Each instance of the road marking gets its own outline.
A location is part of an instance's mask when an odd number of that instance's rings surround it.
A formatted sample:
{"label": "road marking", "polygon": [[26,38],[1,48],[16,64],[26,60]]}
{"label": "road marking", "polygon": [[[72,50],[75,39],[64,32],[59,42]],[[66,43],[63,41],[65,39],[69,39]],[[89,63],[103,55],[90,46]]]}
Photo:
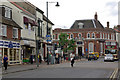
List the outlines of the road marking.
{"label": "road marking", "polygon": [[110,77],[109,80],[114,80],[116,78],[118,71],[118,67],[117,70],[116,68]]}

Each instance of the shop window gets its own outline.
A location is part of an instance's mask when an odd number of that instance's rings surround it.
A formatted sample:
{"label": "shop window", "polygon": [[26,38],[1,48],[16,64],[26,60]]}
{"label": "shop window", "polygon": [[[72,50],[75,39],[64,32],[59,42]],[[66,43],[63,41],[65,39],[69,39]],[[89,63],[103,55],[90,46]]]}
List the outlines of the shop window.
{"label": "shop window", "polygon": [[18,29],[17,28],[13,28],[13,38],[18,38]]}

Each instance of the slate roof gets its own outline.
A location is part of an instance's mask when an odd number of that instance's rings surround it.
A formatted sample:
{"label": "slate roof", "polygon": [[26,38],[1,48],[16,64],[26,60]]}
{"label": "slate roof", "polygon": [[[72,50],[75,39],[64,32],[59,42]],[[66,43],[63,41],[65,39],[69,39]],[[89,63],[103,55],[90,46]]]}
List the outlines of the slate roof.
{"label": "slate roof", "polygon": [[84,29],[91,28],[104,28],[102,24],[97,20],[93,19],[88,19],[90,20],[86,19],[88,20],[76,20],[73,25],[72,25],[70,29],[79,29],[79,25],[77,24],[82,23],[83,23],[83,27]]}
{"label": "slate roof", "polygon": [[22,29],[16,22],[11,19],[6,18],[0,15],[0,23],[8,25],[14,27]]}

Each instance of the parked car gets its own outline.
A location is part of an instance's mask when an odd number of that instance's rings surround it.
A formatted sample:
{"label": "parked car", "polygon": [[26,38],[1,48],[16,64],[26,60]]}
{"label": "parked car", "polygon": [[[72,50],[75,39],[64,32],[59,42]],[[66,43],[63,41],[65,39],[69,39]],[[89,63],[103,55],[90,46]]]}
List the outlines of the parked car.
{"label": "parked car", "polygon": [[98,58],[97,59],[99,58],[99,53],[98,52],[94,52],[91,54],[96,54],[94,55]]}
{"label": "parked car", "polygon": [[114,61],[114,58],[112,54],[108,54],[104,57],[104,61]]}
{"label": "parked car", "polygon": [[94,59],[92,60],[97,60],[97,56],[96,58],[95,54],[88,54],[88,61]]}

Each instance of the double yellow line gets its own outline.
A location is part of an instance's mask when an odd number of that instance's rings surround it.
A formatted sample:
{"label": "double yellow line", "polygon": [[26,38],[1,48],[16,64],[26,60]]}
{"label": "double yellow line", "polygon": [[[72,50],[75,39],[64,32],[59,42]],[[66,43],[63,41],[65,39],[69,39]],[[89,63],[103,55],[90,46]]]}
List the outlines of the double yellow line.
{"label": "double yellow line", "polygon": [[117,77],[118,72],[118,68],[116,68],[110,77],[109,80],[115,80]]}

